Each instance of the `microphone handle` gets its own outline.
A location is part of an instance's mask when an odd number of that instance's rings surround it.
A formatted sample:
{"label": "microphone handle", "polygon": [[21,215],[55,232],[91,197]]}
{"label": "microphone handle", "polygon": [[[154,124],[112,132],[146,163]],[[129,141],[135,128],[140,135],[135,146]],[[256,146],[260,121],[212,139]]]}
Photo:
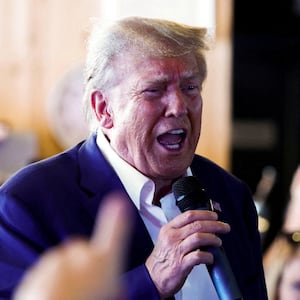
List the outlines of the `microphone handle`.
{"label": "microphone handle", "polygon": [[213,254],[214,258],[214,263],[211,265],[207,265],[207,268],[212,280],[215,287],[220,300],[241,300],[243,299],[235,278],[231,269],[230,265],[223,248],[221,247],[207,247],[206,249]]}
{"label": "microphone handle", "polygon": [[[241,293],[227,257],[223,247],[220,247],[205,247],[205,251],[206,250],[213,254],[214,258],[213,264],[207,266],[207,268],[220,300],[243,300]],[[207,202],[207,207],[198,207],[197,210],[207,210],[214,211],[213,204],[211,198]]]}
{"label": "microphone handle", "polygon": [[[229,262],[224,250],[223,247],[206,247],[202,250],[207,251],[213,254],[214,258],[213,264],[207,266],[207,268],[220,300],[241,300],[243,299]],[[176,181],[173,185],[172,189],[176,200],[176,204],[182,213],[188,210],[207,210],[214,211],[213,203],[199,183],[197,178],[192,176],[184,177]]]}

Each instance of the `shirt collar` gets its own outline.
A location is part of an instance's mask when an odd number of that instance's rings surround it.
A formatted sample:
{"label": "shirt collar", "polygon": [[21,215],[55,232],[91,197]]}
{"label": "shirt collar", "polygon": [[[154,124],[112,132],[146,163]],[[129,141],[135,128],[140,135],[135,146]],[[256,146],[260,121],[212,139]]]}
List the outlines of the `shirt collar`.
{"label": "shirt collar", "polygon": [[[117,174],[130,198],[132,199],[138,209],[140,209],[140,196],[143,188],[152,184],[154,186],[153,181],[141,173],[120,157],[114,150],[111,146],[109,142],[101,130],[98,130],[97,137],[96,141],[99,148],[103,154],[106,159],[110,164]],[[152,199],[154,194],[154,188],[153,192]]]}
{"label": "shirt collar", "polygon": [[[141,201],[145,200],[145,193],[148,194],[147,199],[152,201],[154,196],[155,187],[153,181],[133,167],[118,155],[111,146],[109,142],[101,130],[98,130],[97,135],[96,141],[97,145],[103,154],[106,159],[110,164],[117,174],[121,181],[126,191],[138,209],[140,210],[141,206]],[[185,176],[190,176],[192,173],[190,168],[188,168]]]}

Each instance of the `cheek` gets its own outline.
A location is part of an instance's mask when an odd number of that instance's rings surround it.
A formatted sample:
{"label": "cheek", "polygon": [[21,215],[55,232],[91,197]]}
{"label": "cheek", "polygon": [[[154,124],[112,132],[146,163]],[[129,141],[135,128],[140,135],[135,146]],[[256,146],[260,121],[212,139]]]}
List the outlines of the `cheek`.
{"label": "cheek", "polygon": [[135,148],[139,147],[144,144],[147,139],[148,138],[149,138],[148,124],[146,120],[146,118],[142,118],[138,115],[136,114],[132,114],[128,117],[124,116],[121,121],[120,119],[116,126],[116,127],[118,134],[118,138],[123,141],[124,145],[125,143],[129,149],[131,148]]}
{"label": "cheek", "polygon": [[197,96],[199,97],[195,97],[190,103],[189,109],[191,113],[199,118],[202,114],[203,106],[203,101],[201,96]]}
{"label": "cheek", "polygon": [[191,113],[192,123],[194,124],[192,124],[195,131],[199,131],[199,133],[200,133],[202,122],[202,106],[198,109],[194,109]]}
{"label": "cheek", "polygon": [[158,105],[149,105],[145,104],[137,109],[135,112],[130,115],[130,119],[135,129],[139,131],[144,135],[144,134],[148,134],[150,138],[150,136],[155,126],[159,121],[161,114],[160,109],[161,105],[157,104]]}
{"label": "cheek", "polygon": [[197,109],[198,107],[197,112],[200,117],[200,119],[201,119],[203,107],[203,102],[201,97],[201,100],[199,102],[199,107],[198,105]]}

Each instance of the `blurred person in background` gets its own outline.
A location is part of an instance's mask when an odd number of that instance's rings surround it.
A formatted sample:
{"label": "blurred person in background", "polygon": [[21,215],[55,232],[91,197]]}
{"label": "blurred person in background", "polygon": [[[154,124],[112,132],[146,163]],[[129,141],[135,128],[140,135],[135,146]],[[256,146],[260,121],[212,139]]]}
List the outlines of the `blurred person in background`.
{"label": "blurred person in background", "polygon": [[300,167],[298,167],[293,176],[290,189],[290,197],[285,215],[282,229],[278,234],[268,249],[264,256],[264,264],[266,280],[269,298],[271,300],[296,300],[300,299],[300,217]]}
{"label": "blurred person in background", "polygon": [[23,131],[15,130],[9,122],[5,120],[0,120],[0,185],[19,169],[36,160],[38,156],[38,152],[37,139],[34,133],[29,131]]}
{"label": "blurred person in background", "polygon": [[[128,218],[132,219],[133,227],[122,276],[123,296],[128,299],[182,299],[220,299],[205,266],[213,263],[215,256],[205,248],[223,246],[244,299],[267,300],[262,261],[260,238],[257,226],[257,214],[251,194],[247,185],[211,161],[194,153],[200,136],[203,101],[201,94],[207,71],[206,67],[205,52],[208,48],[206,30],[165,20],[131,17],[117,21],[108,27],[96,26],[90,37],[86,65],[84,106],[92,134],[87,140],[62,153],[24,168],[2,186],[0,192],[0,273],[6,275],[0,277],[0,299],[8,299],[25,272],[43,253],[73,236],[90,237],[95,221],[98,208],[106,194],[116,191],[127,192],[129,209]],[[196,176],[215,204],[215,211],[203,210],[193,210],[181,213],[176,204],[172,188],[173,183],[180,178],[191,175]],[[174,218],[169,221],[160,203],[167,203]]]}

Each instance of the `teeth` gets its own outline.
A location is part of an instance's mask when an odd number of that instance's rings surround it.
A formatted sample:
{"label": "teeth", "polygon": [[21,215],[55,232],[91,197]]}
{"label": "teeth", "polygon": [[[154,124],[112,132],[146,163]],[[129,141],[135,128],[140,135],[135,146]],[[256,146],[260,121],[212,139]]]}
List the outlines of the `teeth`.
{"label": "teeth", "polygon": [[171,134],[180,134],[184,133],[183,129],[174,129],[176,130],[172,130],[167,133]]}
{"label": "teeth", "polygon": [[172,145],[165,145],[167,148],[172,149],[177,149],[181,146],[178,144],[174,144]]}
{"label": "teeth", "polygon": [[185,131],[182,129],[173,129],[159,136],[158,137],[157,139],[160,144],[166,148],[173,150],[180,149],[181,145],[184,141],[185,135]]}

